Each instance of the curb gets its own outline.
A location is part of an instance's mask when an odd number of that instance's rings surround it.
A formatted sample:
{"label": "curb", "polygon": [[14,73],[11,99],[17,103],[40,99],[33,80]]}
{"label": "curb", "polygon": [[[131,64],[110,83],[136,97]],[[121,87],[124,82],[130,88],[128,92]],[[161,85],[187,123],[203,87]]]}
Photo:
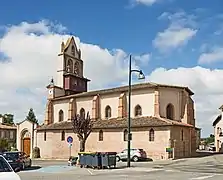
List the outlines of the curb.
{"label": "curb", "polygon": [[36,158],[32,158],[32,160],[37,161],[69,161],[66,159],[48,159]]}

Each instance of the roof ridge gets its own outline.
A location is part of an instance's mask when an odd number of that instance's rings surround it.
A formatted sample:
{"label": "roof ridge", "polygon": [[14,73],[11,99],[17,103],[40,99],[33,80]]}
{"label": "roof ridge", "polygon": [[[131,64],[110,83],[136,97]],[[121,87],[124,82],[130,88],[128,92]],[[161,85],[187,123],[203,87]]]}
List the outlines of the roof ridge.
{"label": "roof ridge", "polygon": [[168,123],[173,124],[171,121],[165,118],[161,117],[157,118],[163,121]]}
{"label": "roof ridge", "polygon": [[193,125],[182,122],[183,121],[172,120],[164,118],[161,118],[167,122],[171,123],[173,125],[180,125],[178,124],[188,126],[193,126]]}
{"label": "roof ridge", "polygon": [[[74,97],[89,96],[95,95],[98,94],[112,93],[117,92],[121,92],[128,91],[128,85],[123,85],[125,86],[119,86],[108,88],[102,89],[98,89],[89,91],[67,96],[57,97],[54,99],[53,100],[65,99]],[[162,87],[177,88],[186,89],[191,95],[195,94],[187,87],[182,86],[168,85],[160,84],[152,82],[143,82],[145,83],[141,83],[133,84],[132,86],[132,90],[135,90],[143,88],[149,88]]]}

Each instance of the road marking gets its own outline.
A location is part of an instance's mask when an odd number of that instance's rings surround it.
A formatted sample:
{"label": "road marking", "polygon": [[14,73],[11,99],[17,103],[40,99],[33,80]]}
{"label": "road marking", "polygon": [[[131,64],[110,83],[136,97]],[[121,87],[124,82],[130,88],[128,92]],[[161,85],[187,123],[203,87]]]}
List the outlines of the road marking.
{"label": "road marking", "polygon": [[167,169],[164,171],[169,172],[182,172],[178,170]]}
{"label": "road marking", "polygon": [[27,171],[25,172],[35,172],[50,173],[59,173],[67,171],[70,171],[74,169],[76,167],[70,166],[63,166],[59,165],[57,166],[49,166],[43,167],[39,169]]}
{"label": "road marking", "polygon": [[87,170],[92,176],[93,174],[88,168]]}
{"label": "road marking", "polygon": [[201,180],[210,178],[216,176],[216,174],[212,174],[214,175],[204,176],[202,176],[189,179],[191,180]]}

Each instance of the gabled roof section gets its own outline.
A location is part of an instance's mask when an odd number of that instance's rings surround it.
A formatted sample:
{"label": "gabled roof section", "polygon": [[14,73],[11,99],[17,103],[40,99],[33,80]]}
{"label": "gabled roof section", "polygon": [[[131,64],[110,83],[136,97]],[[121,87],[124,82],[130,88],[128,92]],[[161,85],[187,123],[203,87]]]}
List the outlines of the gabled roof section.
{"label": "gabled roof section", "polygon": [[73,44],[76,50],[78,51],[76,43],[74,37],[73,36],[69,38],[68,39],[64,47],[63,51],[66,51],[69,46]]}
{"label": "gabled roof section", "polygon": [[217,117],[213,123],[214,124],[211,126],[216,126],[218,123],[218,121],[219,123],[222,118],[222,115],[221,114],[217,116]]}
{"label": "gabled roof section", "polygon": [[19,125],[25,122],[26,121],[30,122],[30,123],[38,125],[38,123],[35,123],[29,120],[26,119],[18,123],[15,124],[18,125]]}

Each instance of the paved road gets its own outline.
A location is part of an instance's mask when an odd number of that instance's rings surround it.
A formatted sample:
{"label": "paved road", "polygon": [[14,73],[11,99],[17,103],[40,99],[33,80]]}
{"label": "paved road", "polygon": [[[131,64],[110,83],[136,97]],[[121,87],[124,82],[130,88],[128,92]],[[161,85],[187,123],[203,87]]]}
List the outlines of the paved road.
{"label": "paved road", "polygon": [[[133,163],[131,168],[123,168],[127,163],[118,163],[118,168],[110,170],[95,170],[83,168],[75,167],[68,167],[66,162],[62,161],[35,161],[33,169],[21,172],[19,174],[22,180],[68,180],[72,179],[85,180],[124,180],[133,180],[137,179],[144,180],[164,180],[162,179],[181,180],[222,180],[223,176],[223,155],[217,155],[201,158],[188,159],[171,161],[149,162]],[[39,165],[43,168],[38,168]]]}

